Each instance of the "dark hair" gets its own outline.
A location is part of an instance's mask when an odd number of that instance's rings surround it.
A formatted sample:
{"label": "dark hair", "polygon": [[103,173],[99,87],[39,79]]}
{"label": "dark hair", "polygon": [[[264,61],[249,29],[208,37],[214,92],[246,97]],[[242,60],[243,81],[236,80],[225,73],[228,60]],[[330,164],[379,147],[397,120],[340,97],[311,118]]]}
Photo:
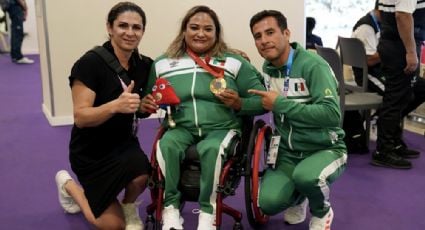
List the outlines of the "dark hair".
{"label": "dark hair", "polygon": [[228,45],[224,42],[222,32],[221,25],[218,17],[216,13],[212,9],[207,6],[199,5],[200,6],[195,6],[190,9],[186,14],[182,20],[181,24],[180,29],[177,36],[174,40],[170,45],[166,52],[167,56],[174,58],[182,56],[186,51],[186,45],[184,39],[184,33],[187,29],[187,25],[193,16],[198,13],[205,13],[209,15],[213,20],[216,32],[216,42],[211,51],[211,56],[222,56],[224,52],[228,51]]}
{"label": "dark hair", "polygon": [[375,1],[375,5],[374,9],[377,10],[379,9],[379,1],[377,0]]}
{"label": "dark hair", "polygon": [[276,20],[280,29],[283,31],[283,30],[287,29],[287,20],[285,16],[280,12],[275,10],[264,10],[260,12],[259,12],[253,16],[250,20],[250,26],[251,32],[254,25],[266,17],[274,17]]}
{"label": "dark hair", "polygon": [[307,32],[310,32],[311,33],[315,27],[316,23],[316,20],[312,17],[307,17],[306,20],[306,28]]}
{"label": "dark hair", "polygon": [[146,24],[146,17],[145,12],[142,10],[143,9],[134,3],[130,2],[120,2],[118,3],[112,7],[108,14],[107,19],[108,24],[112,26],[114,21],[116,20],[119,15],[127,11],[130,11],[138,13],[141,16],[142,20],[143,30],[145,30]]}

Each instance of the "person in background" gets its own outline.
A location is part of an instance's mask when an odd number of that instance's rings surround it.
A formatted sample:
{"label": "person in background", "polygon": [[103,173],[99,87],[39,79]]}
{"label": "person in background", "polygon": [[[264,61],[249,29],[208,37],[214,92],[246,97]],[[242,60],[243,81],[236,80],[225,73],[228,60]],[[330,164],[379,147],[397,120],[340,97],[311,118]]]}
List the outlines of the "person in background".
{"label": "person in background", "polygon": [[287,26],[287,19],[281,12],[273,10],[265,10],[254,15],[250,21],[250,28],[258,51],[265,60],[263,67],[265,81],[269,91],[250,90],[249,92],[262,96],[263,108],[273,112],[275,131],[272,138],[279,142],[277,159],[273,167],[267,169],[261,180],[259,195],[259,206],[266,215],[274,215],[284,210],[284,220],[290,224],[297,224],[305,221],[307,205],[312,215],[309,226],[309,230],[321,230],[330,229],[334,215],[330,200],[330,185],[341,176],[346,166],[347,156],[346,147],[343,140],[344,132],[339,126],[341,118],[337,88],[337,80],[326,61],[313,52],[308,52],[297,43],[290,43],[290,31]]}
{"label": "person in background", "polygon": [[[382,96],[384,95],[385,87],[385,78],[382,73],[380,56],[377,50],[381,28],[380,21],[381,23],[381,16],[378,7],[378,0],[376,0],[374,9],[359,19],[354,26],[353,29],[352,37],[357,38],[363,42],[367,56],[368,72],[368,91],[375,92]],[[407,104],[406,108],[402,112],[401,117],[404,118],[411,112],[419,106],[425,101],[425,79],[418,76],[415,76],[412,82],[413,95],[411,100]],[[407,158],[418,158],[420,154],[417,150],[408,149],[401,136],[400,142],[405,150],[401,156]],[[361,68],[353,67],[353,71],[356,83],[360,86],[364,83],[362,82],[363,76]],[[378,117],[376,112],[376,121]]]}
{"label": "person in background", "polygon": [[5,27],[6,21],[6,13],[2,10],[4,9],[0,8],[0,32],[4,32],[4,28],[2,27]]}
{"label": "person in background", "polygon": [[[125,74],[117,75],[113,69],[97,54],[93,52],[87,52],[73,65],[69,79],[72,94],[74,115],[74,124],[69,145],[69,156],[71,167],[82,187],[75,182],[66,170],[60,170],[56,175],[56,180],[59,196],[59,202],[66,213],[77,213],[82,211],[88,222],[98,229],[116,229],[137,230],[143,229],[143,224],[139,216],[137,198],[144,191],[150,170],[150,164],[147,157],[141,148],[137,136],[137,116],[143,117],[149,114],[141,104],[140,96],[141,90],[145,90],[148,75],[153,61],[148,57],[139,54],[137,48],[144,34],[146,26],[146,17],[144,11],[137,5],[131,2],[120,2],[113,6],[108,13],[106,27],[110,39],[101,46],[108,51],[124,70]],[[117,201],[117,195],[125,189],[123,200]]]}
{"label": "person in background", "polygon": [[[169,127],[157,144],[156,156],[165,180],[164,205],[162,213],[163,229],[183,229],[182,219],[179,213],[181,193],[178,188],[178,184],[180,176],[180,165],[184,158],[185,150],[195,143],[200,159],[201,170],[199,203],[200,211],[197,230],[217,229],[214,225],[216,213],[216,199],[217,191],[216,182],[220,175],[224,158],[231,139],[240,135],[242,124],[241,115],[254,115],[264,113],[259,96],[249,94],[247,90],[252,89],[264,90],[261,74],[245,59],[228,48],[223,39],[223,30],[217,15],[211,8],[202,5],[191,8],[184,17],[181,23],[178,34],[165,53],[155,60],[150,76],[150,86],[159,78],[167,79],[180,99],[179,109],[173,112],[175,128],[165,119],[164,125]],[[145,103],[155,108],[155,100]]]}
{"label": "person in background", "polygon": [[401,124],[403,116],[403,112],[413,95],[412,85],[419,74],[419,61],[421,44],[425,39],[425,6],[420,0],[406,0],[402,1],[392,0],[379,0],[379,6],[381,21],[381,30],[378,48],[379,57],[381,61],[382,72],[385,79],[385,89],[383,97],[383,104],[379,111],[379,117],[377,125],[378,130],[378,134],[376,150],[372,156],[371,165],[400,169],[409,169],[413,166],[406,158],[419,156],[419,152],[410,150],[406,146],[402,140],[402,131]]}
{"label": "person in background", "polygon": [[23,24],[27,17],[28,13],[28,8],[25,0],[10,0],[10,3],[6,11],[8,14],[11,21],[11,46],[10,53],[12,61],[17,64],[33,64],[34,62],[33,60],[27,57],[23,56],[22,51],[22,45],[24,37],[24,33]]}
{"label": "person in background", "polygon": [[313,33],[314,27],[315,29],[316,22],[315,18],[311,17],[307,17],[306,20],[306,49],[316,49],[315,46],[316,45],[323,46],[322,40],[321,37],[318,36],[314,34]]}
{"label": "person in background", "polygon": [[[377,51],[381,29],[380,22],[381,21],[380,12],[378,9],[378,2],[377,0],[374,9],[363,16],[356,22],[353,28],[352,37],[358,39],[363,42],[365,49],[367,57],[368,71],[369,74],[368,79],[368,90],[383,95],[384,89],[385,89],[384,84],[385,79],[382,75],[382,72],[380,66],[381,63],[379,55]],[[363,82],[362,83],[363,77],[362,70],[361,68],[353,67],[353,71],[357,85],[362,86]]]}

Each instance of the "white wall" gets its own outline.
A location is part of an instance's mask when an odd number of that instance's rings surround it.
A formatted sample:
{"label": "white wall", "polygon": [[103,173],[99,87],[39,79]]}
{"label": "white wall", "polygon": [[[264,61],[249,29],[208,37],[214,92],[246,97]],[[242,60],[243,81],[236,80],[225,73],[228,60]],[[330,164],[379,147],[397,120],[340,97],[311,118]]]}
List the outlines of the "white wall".
{"label": "white wall", "polygon": [[[51,125],[63,125],[72,123],[72,105],[70,91],[68,84],[68,77],[73,63],[86,51],[94,46],[102,43],[107,39],[106,26],[106,16],[109,10],[118,1],[112,0],[35,0],[36,16],[36,22],[38,27],[43,93],[43,110]],[[256,13],[264,9],[274,9],[282,11],[287,17],[293,40],[304,44],[304,0],[288,0],[283,2],[278,0],[216,0],[212,1],[204,0],[160,0],[150,1],[134,0],[133,2],[140,4],[147,14],[147,25],[146,32],[140,46],[141,53],[155,58],[163,52],[177,33],[181,19],[189,8],[195,5],[204,4],[214,9],[219,16],[224,29],[225,40],[231,46],[243,50],[248,53],[252,61],[257,67],[261,67],[262,59],[257,53],[249,28],[249,18]]]}
{"label": "white wall", "polygon": [[28,14],[27,19],[24,23],[24,32],[28,34],[27,35],[22,45],[22,50],[23,54],[39,54],[38,43],[37,28],[36,24],[35,7],[35,0],[26,0],[28,7]]}

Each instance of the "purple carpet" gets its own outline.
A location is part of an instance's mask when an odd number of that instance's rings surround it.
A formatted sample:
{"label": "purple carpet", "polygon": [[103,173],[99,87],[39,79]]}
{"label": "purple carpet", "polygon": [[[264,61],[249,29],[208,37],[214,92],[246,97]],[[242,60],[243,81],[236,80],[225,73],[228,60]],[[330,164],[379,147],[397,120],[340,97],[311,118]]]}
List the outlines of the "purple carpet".
{"label": "purple carpet", "polygon": [[[0,228],[11,230],[42,229],[81,230],[91,229],[81,214],[73,215],[65,214],[58,203],[54,174],[61,169],[70,169],[68,161],[68,144],[71,126],[50,127],[41,110],[42,98],[39,56],[30,56],[37,61],[32,65],[16,65],[10,62],[10,57],[6,54],[0,54],[0,179],[2,186],[0,193]],[[375,230],[379,229],[392,230],[425,230],[425,194],[425,156],[411,161],[415,167],[410,170],[396,170],[374,167],[369,164],[370,155],[350,155],[347,169],[343,176],[332,187],[331,200],[335,214],[333,230]],[[159,122],[155,119],[142,121],[140,125],[140,140],[146,153],[150,153],[153,137]],[[295,226],[284,225],[281,214],[272,217],[264,229],[277,229],[300,230],[308,229],[308,221]],[[228,204],[242,211],[244,216],[243,223],[245,229],[250,229],[245,214],[243,186],[240,186],[236,196],[226,199]],[[424,136],[405,131],[405,138],[408,145],[425,153]],[[186,205],[183,214],[186,229],[196,229],[197,217],[191,211],[198,206],[193,203]],[[146,217],[145,206],[151,201],[147,190],[140,198],[143,202],[139,210],[142,217]],[[233,221],[226,216],[221,229],[232,229]],[[374,148],[373,142],[370,148]]]}

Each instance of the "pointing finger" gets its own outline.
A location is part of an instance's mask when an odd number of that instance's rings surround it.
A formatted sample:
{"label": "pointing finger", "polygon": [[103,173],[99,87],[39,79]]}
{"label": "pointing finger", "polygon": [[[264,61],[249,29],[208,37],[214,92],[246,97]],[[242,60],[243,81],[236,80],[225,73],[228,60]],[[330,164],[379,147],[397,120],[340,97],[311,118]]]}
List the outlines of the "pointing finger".
{"label": "pointing finger", "polygon": [[262,96],[266,96],[267,92],[268,91],[264,91],[253,89],[249,89],[248,92],[249,93],[261,96],[264,97]]}

